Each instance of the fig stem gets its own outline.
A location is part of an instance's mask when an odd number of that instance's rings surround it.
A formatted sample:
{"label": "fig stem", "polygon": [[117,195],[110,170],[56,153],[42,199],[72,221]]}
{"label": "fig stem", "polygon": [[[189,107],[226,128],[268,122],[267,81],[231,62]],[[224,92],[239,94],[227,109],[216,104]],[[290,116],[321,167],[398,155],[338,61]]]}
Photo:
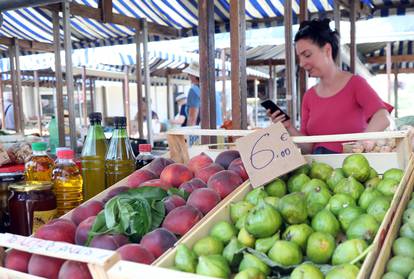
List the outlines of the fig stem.
{"label": "fig stem", "polygon": [[354,264],[358,262],[366,256],[373,248],[373,244],[372,244],[364,250],[360,255],[350,262],[350,264]]}

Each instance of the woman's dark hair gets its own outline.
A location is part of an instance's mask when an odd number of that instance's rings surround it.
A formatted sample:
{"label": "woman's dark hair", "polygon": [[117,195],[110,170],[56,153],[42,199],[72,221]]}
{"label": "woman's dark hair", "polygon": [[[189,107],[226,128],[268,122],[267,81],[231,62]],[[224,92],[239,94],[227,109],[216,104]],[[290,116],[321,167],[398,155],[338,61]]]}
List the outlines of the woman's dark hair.
{"label": "woman's dark hair", "polygon": [[309,39],[320,47],[322,47],[328,43],[331,45],[332,51],[332,56],[333,60],[336,60],[338,54],[339,48],[339,33],[335,30],[331,30],[329,25],[330,19],[326,18],[321,20],[317,19],[312,20],[308,21],[303,21],[300,25],[299,29],[295,36],[294,41],[296,42],[302,39]]}

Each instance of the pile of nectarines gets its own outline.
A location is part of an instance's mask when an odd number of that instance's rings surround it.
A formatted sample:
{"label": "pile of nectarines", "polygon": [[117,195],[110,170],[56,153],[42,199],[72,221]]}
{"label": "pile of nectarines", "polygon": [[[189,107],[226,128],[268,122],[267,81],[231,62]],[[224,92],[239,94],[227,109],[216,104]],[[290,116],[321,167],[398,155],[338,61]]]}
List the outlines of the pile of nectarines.
{"label": "pile of nectarines", "polygon": [[[170,159],[162,158],[157,158],[146,167],[136,171],[128,177],[126,185],[113,187],[101,201],[91,200],[73,210],[70,219],[56,219],[41,227],[35,232],[34,237],[47,240],[60,241],[80,245],[85,245],[87,241],[89,232],[94,224],[97,214],[103,210],[107,201],[118,194],[133,188],[146,186],[159,187],[165,190],[176,188],[186,191],[189,195],[187,200],[178,195],[169,195],[164,200],[166,214],[162,226],[144,235],[139,243],[131,243],[127,236],[121,234],[103,235],[95,235],[88,245],[92,247],[118,251],[122,259],[141,263],[150,264],[167,250],[172,247],[179,237],[186,233],[224,198],[245,181],[248,177],[238,152],[233,150],[221,152],[214,162],[208,155],[202,153],[194,157],[186,164],[176,163]],[[6,257],[5,266],[15,270],[49,278],[91,278],[87,265],[83,263],[52,258],[28,253],[16,250],[9,250]]]}

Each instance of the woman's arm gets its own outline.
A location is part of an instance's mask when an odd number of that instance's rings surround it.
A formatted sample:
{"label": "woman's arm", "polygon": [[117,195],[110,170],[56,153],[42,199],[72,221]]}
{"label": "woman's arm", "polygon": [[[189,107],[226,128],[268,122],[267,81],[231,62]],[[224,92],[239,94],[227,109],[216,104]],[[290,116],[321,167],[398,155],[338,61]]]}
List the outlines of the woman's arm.
{"label": "woman's arm", "polygon": [[368,125],[364,132],[374,132],[383,131],[389,126],[390,122],[389,118],[390,116],[387,110],[385,109],[380,109],[375,113],[374,113],[370,120],[369,119]]}
{"label": "woman's arm", "polygon": [[[268,110],[267,113],[271,119],[272,123],[282,122],[282,123],[287,130],[289,132],[290,136],[305,136],[293,126],[289,120],[285,120],[285,116],[279,111],[277,111],[272,114],[271,115],[270,110]],[[299,143],[301,144],[297,144],[301,149],[303,154],[307,154],[312,153],[313,145],[312,143]]]}

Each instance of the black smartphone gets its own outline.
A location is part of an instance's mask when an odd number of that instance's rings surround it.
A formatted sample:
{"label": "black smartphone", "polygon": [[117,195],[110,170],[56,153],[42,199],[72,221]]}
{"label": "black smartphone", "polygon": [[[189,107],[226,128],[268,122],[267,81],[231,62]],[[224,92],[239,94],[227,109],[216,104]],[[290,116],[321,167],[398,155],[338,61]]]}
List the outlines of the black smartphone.
{"label": "black smartphone", "polygon": [[273,113],[278,110],[284,115],[286,120],[288,120],[290,119],[289,115],[285,112],[271,100],[269,99],[264,101],[260,104],[267,110],[270,110],[272,114]]}

